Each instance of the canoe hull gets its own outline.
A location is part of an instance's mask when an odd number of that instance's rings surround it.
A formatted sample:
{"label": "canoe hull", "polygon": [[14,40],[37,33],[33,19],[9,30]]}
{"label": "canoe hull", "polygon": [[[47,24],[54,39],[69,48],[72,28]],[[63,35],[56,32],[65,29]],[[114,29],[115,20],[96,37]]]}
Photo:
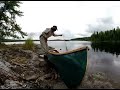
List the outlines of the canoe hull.
{"label": "canoe hull", "polygon": [[55,67],[55,68],[59,74],[61,79],[62,79],[68,88],[74,88],[80,85],[81,82],[85,74],[87,62],[87,48],[85,48],[83,49],[74,51],[74,52],[63,54],[56,54],[58,55],[54,54],[49,54],[47,55],[48,59],[48,61],[50,61]]}

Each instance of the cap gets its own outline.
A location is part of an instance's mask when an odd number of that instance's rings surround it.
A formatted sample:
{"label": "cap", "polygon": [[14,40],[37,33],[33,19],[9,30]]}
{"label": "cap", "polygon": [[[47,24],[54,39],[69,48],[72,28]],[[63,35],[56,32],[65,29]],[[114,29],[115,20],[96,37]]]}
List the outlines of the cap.
{"label": "cap", "polygon": [[57,30],[57,26],[54,25],[51,29],[53,30]]}

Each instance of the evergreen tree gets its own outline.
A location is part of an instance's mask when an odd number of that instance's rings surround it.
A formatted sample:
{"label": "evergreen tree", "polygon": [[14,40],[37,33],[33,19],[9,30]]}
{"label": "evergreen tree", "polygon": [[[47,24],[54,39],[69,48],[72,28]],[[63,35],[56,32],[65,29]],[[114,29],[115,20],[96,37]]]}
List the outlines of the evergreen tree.
{"label": "evergreen tree", "polygon": [[120,28],[118,26],[115,30],[115,28],[111,30],[103,31],[105,32],[101,31],[98,33],[99,32],[95,33],[95,32],[91,35],[90,40],[93,41],[120,41]]}
{"label": "evergreen tree", "polygon": [[25,35],[26,36],[28,35],[20,29],[22,28],[17,24],[16,20],[16,16],[20,16],[19,17],[23,16],[23,12],[22,12],[19,10],[18,10],[20,6],[21,5],[18,5],[22,3],[18,1],[0,1],[0,43],[5,39],[9,37],[20,39],[22,37],[23,39]]}

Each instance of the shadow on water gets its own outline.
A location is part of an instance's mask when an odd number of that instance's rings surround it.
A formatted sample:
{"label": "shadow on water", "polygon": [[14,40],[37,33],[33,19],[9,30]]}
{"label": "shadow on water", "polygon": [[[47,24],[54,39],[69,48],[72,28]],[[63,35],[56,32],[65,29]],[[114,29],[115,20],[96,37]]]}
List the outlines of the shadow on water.
{"label": "shadow on water", "polygon": [[93,42],[91,43],[91,47],[92,47],[94,51],[99,51],[97,50],[102,51],[114,54],[119,55],[120,55],[120,42]]}

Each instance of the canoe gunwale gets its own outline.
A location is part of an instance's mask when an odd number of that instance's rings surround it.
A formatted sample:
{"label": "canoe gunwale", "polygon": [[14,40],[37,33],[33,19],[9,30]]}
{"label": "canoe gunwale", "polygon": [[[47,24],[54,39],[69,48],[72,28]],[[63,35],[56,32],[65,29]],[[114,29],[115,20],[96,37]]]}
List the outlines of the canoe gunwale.
{"label": "canoe gunwale", "polygon": [[59,53],[49,51],[48,53],[50,54],[57,55],[61,55],[73,53],[79,51],[85,50],[88,49],[86,50],[90,49],[86,46],[84,47],[80,48],[82,47],[76,49],[65,52]]}

